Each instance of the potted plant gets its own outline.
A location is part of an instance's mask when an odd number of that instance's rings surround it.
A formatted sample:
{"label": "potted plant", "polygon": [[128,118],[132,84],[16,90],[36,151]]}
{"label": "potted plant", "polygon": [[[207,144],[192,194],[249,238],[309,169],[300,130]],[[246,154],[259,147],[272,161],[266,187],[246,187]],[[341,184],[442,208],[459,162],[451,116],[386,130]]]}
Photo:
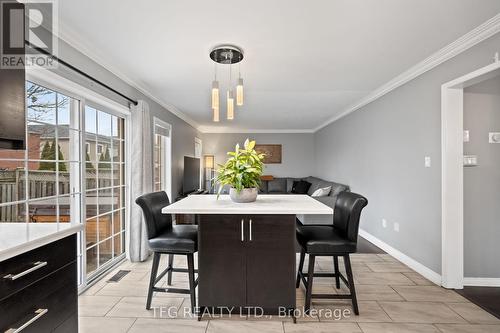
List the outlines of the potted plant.
{"label": "potted plant", "polygon": [[264,164],[263,162],[264,154],[260,154],[255,151],[255,141],[251,141],[247,139],[242,150],[237,143],[234,152],[228,152],[229,158],[222,166],[220,163],[215,180],[219,185],[218,196],[224,185],[230,185],[230,198],[235,202],[241,203],[252,202],[256,200],[263,170]]}

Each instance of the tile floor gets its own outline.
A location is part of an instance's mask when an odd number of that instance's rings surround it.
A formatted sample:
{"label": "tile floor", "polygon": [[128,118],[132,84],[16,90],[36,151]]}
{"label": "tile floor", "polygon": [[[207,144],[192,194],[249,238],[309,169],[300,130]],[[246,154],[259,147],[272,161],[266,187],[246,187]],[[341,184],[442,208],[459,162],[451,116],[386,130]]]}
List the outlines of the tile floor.
{"label": "tile floor", "polygon": [[[317,310],[315,315],[299,318],[297,325],[287,318],[228,317],[218,318],[204,318],[200,323],[189,315],[189,295],[157,293],[153,299],[153,306],[156,310],[145,311],[145,301],[151,262],[137,263],[124,262],[79,297],[80,333],[99,332],[113,333],[132,332],[148,333],[177,332],[187,333],[194,332],[256,332],[261,333],[288,332],[362,332],[366,333],[387,332],[427,332],[456,333],[481,332],[500,332],[500,320],[488,313],[453,291],[440,288],[386,254],[354,254],[352,260],[361,316],[353,316],[350,303],[346,301],[313,301],[313,308]],[[333,279],[315,278],[314,292],[345,292],[345,287],[338,291],[334,288]],[[325,257],[317,259],[316,270],[321,271],[331,270],[333,265],[330,258]],[[186,274],[178,273],[174,275],[174,287],[186,288],[188,284]],[[120,269],[132,270],[122,280],[116,283],[106,281]],[[304,290],[302,286],[297,292],[297,306],[304,306]],[[175,259],[175,265],[185,266],[185,259],[180,256]],[[162,266],[166,266],[166,255],[162,261]]]}

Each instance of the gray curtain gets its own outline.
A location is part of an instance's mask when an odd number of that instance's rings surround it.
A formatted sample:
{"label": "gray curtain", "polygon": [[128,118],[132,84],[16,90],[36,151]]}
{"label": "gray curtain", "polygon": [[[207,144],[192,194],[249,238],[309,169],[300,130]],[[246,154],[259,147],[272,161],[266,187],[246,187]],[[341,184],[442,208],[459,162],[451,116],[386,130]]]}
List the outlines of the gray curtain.
{"label": "gray curtain", "polygon": [[132,108],[131,124],[130,128],[132,137],[131,140],[131,175],[129,213],[129,219],[127,243],[127,258],[133,262],[143,261],[147,259],[150,253],[147,241],[146,227],[144,223],[142,211],[139,206],[134,202],[136,198],[145,193],[152,192],[153,187],[152,170],[152,141],[151,122],[148,104],[144,100],[139,100],[138,105]]}

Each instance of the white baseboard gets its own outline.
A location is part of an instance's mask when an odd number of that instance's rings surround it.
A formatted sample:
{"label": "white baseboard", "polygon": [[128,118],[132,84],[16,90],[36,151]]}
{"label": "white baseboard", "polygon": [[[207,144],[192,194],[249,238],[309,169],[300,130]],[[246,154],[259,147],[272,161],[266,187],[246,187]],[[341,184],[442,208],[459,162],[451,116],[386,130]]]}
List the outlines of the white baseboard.
{"label": "white baseboard", "polygon": [[367,232],[361,229],[359,231],[359,235],[365,239],[383,250],[393,257],[409,267],[424,277],[437,285],[441,286],[441,275],[437,273],[415,260],[396,249]]}
{"label": "white baseboard", "polygon": [[464,286],[474,286],[493,287],[500,287],[500,278],[481,278],[465,277],[463,282]]}

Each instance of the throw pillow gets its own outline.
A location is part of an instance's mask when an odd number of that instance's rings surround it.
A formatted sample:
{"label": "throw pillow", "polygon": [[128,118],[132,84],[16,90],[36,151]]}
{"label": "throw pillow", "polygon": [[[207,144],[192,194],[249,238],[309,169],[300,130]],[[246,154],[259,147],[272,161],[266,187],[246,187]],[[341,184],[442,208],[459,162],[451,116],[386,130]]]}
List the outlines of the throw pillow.
{"label": "throw pillow", "polygon": [[331,186],[327,186],[329,187],[320,188],[315,191],[314,192],[311,196],[314,197],[323,197],[328,196],[331,190]]}
{"label": "throw pillow", "polygon": [[298,194],[307,194],[308,191],[311,185],[312,184],[308,182],[303,180],[299,180],[301,181],[295,181],[293,184],[291,193]]}

